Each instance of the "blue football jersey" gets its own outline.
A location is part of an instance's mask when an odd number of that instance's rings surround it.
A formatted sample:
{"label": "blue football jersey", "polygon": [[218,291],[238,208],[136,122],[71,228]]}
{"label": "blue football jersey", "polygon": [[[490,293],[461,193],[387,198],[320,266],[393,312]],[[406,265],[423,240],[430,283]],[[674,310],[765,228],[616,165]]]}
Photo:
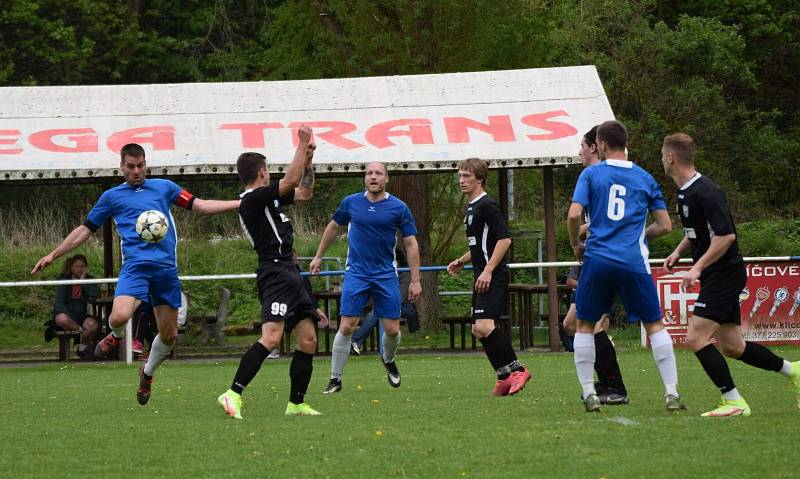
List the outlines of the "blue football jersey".
{"label": "blue football jersey", "polygon": [[583,170],[578,180],[573,196],[572,201],[580,204],[589,212],[589,230],[586,246],[585,256],[600,259],[637,273],[649,273],[649,251],[645,237],[645,232],[649,212],[657,210],[665,210],[666,206],[660,189],[654,178],[643,169],[629,161],[621,160],[607,160]]}
{"label": "blue football jersey", "polygon": [[403,238],[416,234],[415,222],[409,209],[405,203],[386,192],[384,199],[374,203],[370,202],[365,192],[351,195],[342,200],[332,219],[340,226],[349,225],[348,234],[348,252],[346,266],[347,273],[370,278],[396,276],[396,261],[395,257],[396,233],[399,229]]}
{"label": "blue football jersey", "polygon": [[[104,192],[89,213],[85,225],[95,231],[110,217],[114,219],[117,232],[121,239],[122,259],[124,263],[155,262],[177,267],[176,251],[177,233],[175,222],[169,207],[176,202],[187,208],[191,203],[191,195],[173,182],[165,179],[146,179],[140,187],[133,187],[126,182]],[[168,235],[156,243],[148,243],[141,239],[136,232],[136,222],[140,214],[148,210],[157,210],[164,214],[169,224]]]}

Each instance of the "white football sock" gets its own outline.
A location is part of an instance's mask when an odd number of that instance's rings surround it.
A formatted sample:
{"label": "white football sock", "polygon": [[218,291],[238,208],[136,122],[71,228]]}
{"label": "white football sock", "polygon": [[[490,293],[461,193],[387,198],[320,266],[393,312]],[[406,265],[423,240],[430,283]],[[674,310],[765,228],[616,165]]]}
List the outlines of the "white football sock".
{"label": "white football sock", "polygon": [[153,376],[154,372],[169,355],[173,346],[169,346],[162,342],[160,335],[157,335],[151,346],[148,360],[144,368],[144,373],[149,376]]}
{"label": "white football sock", "polygon": [[395,336],[388,335],[384,330],[382,337],[383,355],[383,359],[384,363],[390,363],[395,361],[396,353],[400,343],[401,339],[401,334],[400,330]]}
{"label": "white football sock", "polygon": [[792,363],[786,360],[783,360],[783,365],[780,371],[779,372],[785,376],[787,377],[791,377],[792,369]]}
{"label": "white football sock", "polygon": [[350,346],[352,335],[344,336],[341,332],[337,332],[334,339],[332,349],[331,374],[331,378],[340,380],[343,372],[344,367],[349,357],[350,351]]}
{"label": "white football sock", "polygon": [[737,388],[735,388],[730,391],[723,393],[723,397],[727,400],[735,400],[742,399],[742,398]]}
{"label": "white football sock", "polygon": [[678,396],[677,387],[678,378],[677,369],[672,340],[666,330],[663,329],[649,336],[651,343],[653,357],[659,370],[662,380],[665,386],[665,393],[668,394]]}
{"label": "white football sock", "polygon": [[595,348],[594,335],[590,333],[575,333],[573,344],[574,352],[574,359],[577,375],[583,391],[583,398],[586,399],[589,395],[596,394],[594,383],[594,368],[596,352]]}

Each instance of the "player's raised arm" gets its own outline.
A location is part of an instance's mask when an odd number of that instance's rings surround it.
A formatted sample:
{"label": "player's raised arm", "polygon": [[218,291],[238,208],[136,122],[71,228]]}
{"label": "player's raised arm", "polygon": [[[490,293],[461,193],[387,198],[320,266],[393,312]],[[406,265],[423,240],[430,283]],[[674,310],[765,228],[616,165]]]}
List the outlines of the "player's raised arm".
{"label": "player's raised arm", "polygon": [[36,274],[41,271],[61,256],[71,251],[79,246],[87,240],[91,236],[92,232],[86,225],[80,225],[70,232],[66,238],[49,254],[38,260],[30,274]]}
{"label": "player's raised arm", "polygon": [[311,139],[312,131],[310,127],[303,125],[298,130],[298,145],[293,159],[279,183],[279,196],[282,197],[298,187],[304,175],[305,167],[308,160],[307,155]]}
{"label": "player's raised arm", "polygon": [[199,214],[211,215],[239,209],[240,200],[204,200],[196,197],[191,209]]}
{"label": "player's raised arm", "polygon": [[323,234],[315,256],[310,263],[309,269],[311,274],[315,274],[319,273],[321,265],[321,259],[327,249],[335,239],[339,231],[340,225],[335,222],[336,221],[331,220],[326,227]]}
{"label": "player's raised arm", "polygon": [[312,162],[316,146],[311,140],[306,151],[306,161],[302,178],[301,178],[299,186],[295,188],[294,197],[294,201],[307,201],[312,200],[315,180],[315,173],[312,164]]}

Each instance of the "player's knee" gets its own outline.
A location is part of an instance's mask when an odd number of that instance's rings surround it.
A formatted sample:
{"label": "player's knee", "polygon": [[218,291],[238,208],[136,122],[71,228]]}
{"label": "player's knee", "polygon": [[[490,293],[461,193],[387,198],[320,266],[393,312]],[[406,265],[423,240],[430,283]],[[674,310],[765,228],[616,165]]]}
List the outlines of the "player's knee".
{"label": "player's knee", "polygon": [[315,336],[304,336],[304,337],[296,339],[297,349],[308,354],[313,354],[316,350],[317,341]]}
{"label": "player's knee", "polygon": [[743,342],[742,343],[741,348],[739,344],[733,344],[726,342],[720,341],[718,342],[720,350],[724,356],[734,358],[740,358],[744,351]]}
{"label": "player's knee", "polygon": [[494,328],[493,325],[488,325],[481,322],[480,323],[476,322],[476,323],[472,325],[472,334],[477,338],[483,338],[488,336]]}
{"label": "player's knee", "polygon": [[167,345],[172,346],[175,342],[177,338],[177,331],[166,331],[164,332],[159,332],[158,334],[162,342]]}
{"label": "player's knee", "polygon": [[352,323],[342,321],[340,325],[339,330],[344,336],[350,336],[355,332],[356,328],[355,324],[350,324]]}

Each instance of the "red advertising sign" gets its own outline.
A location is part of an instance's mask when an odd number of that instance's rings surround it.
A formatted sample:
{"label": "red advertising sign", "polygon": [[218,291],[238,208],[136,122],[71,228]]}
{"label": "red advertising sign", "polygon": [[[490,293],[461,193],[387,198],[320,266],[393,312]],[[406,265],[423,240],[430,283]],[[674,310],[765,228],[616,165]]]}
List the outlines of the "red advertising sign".
{"label": "red advertising sign", "polygon": [[[779,263],[751,263],[747,265],[748,280],[739,297],[741,312],[741,329],[745,340],[774,345],[788,344],[800,345],[800,266],[796,263],[783,262]],[[664,311],[664,321],[675,345],[679,347],[685,347],[688,321],[692,314],[699,291],[682,291],[680,287],[681,278],[690,267],[677,267],[671,275],[662,268],[653,268],[652,273],[661,306]]]}

